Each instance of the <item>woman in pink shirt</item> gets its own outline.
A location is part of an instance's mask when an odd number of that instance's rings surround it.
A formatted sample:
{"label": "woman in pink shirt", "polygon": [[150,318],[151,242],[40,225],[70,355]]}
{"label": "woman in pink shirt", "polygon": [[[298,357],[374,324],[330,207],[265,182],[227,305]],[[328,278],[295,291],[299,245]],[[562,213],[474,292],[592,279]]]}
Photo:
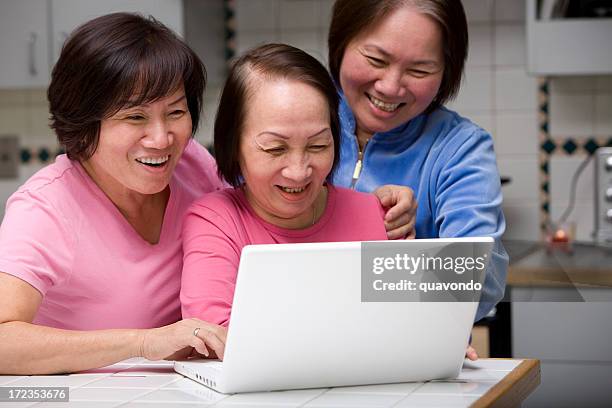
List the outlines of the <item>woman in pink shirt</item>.
{"label": "woman in pink shirt", "polygon": [[161,23],[124,12],[96,18],[77,29],[68,39],[55,66],[48,91],[52,125],[66,154],[30,178],[8,201],[0,233],[0,374],[40,374],[78,371],[108,365],[127,358],[141,356],[153,360],[185,356],[194,349],[205,355],[211,350],[221,352],[226,329],[194,319],[181,320],[179,294],[182,257],[180,222],[193,199],[224,186],[217,176],[213,158],[192,139],[198,123],[205,81],[204,67],[194,52]]}
{"label": "woman in pink shirt", "polygon": [[243,247],[250,244],[377,240],[386,239],[383,209],[375,196],[334,186],[329,182],[339,155],[338,95],[335,86],[325,68],[313,57],[298,49],[286,45],[270,44],[253,49],[238,60],[232,68],[223,91],[215,124],[215,150],[219,173],[234,187],[205,195],[190,207],[183,226],[184,259],[181,292],[183,317],[194,317],[224,326],[229,323],[240,254]]}

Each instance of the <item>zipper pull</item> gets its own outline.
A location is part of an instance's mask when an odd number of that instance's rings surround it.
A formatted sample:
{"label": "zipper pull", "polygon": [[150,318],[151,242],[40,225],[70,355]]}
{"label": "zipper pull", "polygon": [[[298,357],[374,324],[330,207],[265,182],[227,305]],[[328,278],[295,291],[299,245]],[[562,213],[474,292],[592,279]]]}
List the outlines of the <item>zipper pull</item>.
{"label": "zipper pull", "polygon": [[[361,171],[362,165],[362,161],[361,157],[360,157],[356,163],[353,174],[350,188],[353,189],[355,188],[355,185],[359,177]],[[360,156],[361,156],[361,152],[360,151]]]}
{"label": "zipper pull", "polygon": [[355,166],[353,174],[350,189],[354,189],[360,175],[362,169],[362,165],[363,153],[369,141],[369,140],[364,144],[363,149],[359,149],[358,154],[358,159]]}

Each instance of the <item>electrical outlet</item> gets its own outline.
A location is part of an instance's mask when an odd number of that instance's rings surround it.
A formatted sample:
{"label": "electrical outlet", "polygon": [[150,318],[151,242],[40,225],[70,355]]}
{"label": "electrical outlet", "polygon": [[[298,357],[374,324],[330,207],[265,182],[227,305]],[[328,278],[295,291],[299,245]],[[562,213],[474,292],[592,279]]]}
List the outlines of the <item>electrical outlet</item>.
{"label": "electrical outlet", "polygon": [[16,178],[18,177],[19,159],[19,138],[14,135],[0,135],[0,178],[7,179]]}
{"label": "electrical outlet", "polygon": [[595,177],[595,238],[597,242],[606,245],[612,245],[612,148],[607,147],[603,147],[596,150]]}

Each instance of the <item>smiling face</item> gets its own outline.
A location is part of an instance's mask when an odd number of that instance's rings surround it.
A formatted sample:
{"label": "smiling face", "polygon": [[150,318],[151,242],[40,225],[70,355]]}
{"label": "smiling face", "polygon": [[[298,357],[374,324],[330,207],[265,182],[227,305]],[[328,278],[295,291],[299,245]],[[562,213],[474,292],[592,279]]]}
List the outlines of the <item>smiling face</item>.
{"label": "smiling face", "polygon": [[173,172],[184,150],[191,135],[192,123],[183,88],[182,87],[174,93],[154,102],[121,110],[112,116],[101,121],[98,146],[92,157],[82,163],[87,172],[101,189],[114,201],[123,197],[130,197],[134,195],[149,195],[163,192],[168,185]]}
{"label": "smiling face", "polygon": [[242,131],[239,150],[241,172],[245,182],[246,197],[257,214],[268,222],[281,227],[295,229],[304,228],[312,225],[314,205],[320,215],[325,204],[325,192],[323,184],[331,170],[334,157],[334,146],[330,125],[328,105],[323,95],[309,85],[293,80],[255,78],[252,87]]}
{"label": "smiling face", "polygon": [[404,6],[392,12],[378,23],[353,39],[346,48],[340,68],[340,85],[355,116],[357,125],[357,136],[362,143],[375,133],[387,131],[407,122],[421,113],[430,105],[439,90],[444,71],[443,38],[439,25],[430,17],[409,6]]}

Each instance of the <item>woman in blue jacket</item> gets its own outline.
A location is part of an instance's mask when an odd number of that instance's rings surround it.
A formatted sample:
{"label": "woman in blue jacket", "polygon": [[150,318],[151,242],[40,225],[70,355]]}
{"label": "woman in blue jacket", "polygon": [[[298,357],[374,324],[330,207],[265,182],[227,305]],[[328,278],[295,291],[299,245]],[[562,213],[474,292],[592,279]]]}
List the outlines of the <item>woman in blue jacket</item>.
{"label": "woman in blue jacket", "polygon": [[503,296],[509,257],[499,241],[505,229],[500,182],[491,136],[485,130],[442,105],[455,96],[459,90],[468,48],[467,21],[460,0],[336,0],[334,7],[328,40],[330,70],[341,95],[340,115],[342,132],[340,163],[333,180],[334,184],[368,192],[384,184],[398,184],[413,188],[417,203],[416,238],[484,236],[495,237],[496,244],[487,272],[476,319],[484,317]]}

